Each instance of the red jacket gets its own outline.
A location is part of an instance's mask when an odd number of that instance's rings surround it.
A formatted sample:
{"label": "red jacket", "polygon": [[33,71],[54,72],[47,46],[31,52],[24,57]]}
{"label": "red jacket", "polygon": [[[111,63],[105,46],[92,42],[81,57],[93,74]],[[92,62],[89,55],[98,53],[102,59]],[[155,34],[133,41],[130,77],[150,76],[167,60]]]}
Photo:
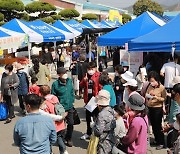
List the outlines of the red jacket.
{"label": "red jacket", "polygon": [[[94,83],[93,86],[93,96],[96,96],[101,89],[102,89],[102,85],[99,84],[99,80],[100,74],[99,72],[95,72],[93,76],[91,77],[91,81],[92,79]],[[80,83],[80,87],[83,88],[84,88],[84,101],[86,105],[88,102],[88,80],[86,80],[83,78]],[[85,77],[87,75],[86,73]]]}

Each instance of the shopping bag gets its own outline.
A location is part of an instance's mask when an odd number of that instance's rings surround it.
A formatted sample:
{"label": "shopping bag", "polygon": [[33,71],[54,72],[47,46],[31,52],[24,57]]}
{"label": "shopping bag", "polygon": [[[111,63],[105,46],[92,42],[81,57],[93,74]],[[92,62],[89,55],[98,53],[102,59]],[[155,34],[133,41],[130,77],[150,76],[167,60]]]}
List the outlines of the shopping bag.
{"label": "shopping bag", "polygon": [[8,113],[7,104],[4,102],[0,102],[0,120],[4,120],[7,119]]}
{"label": "shopping bag", "polygon": [[79,125],[80,123],[80,119],[78,115],[77,111],[74,107],[73,110],[73,115],[74,125]]}
{"label": "shopping bag", "polygon": [[74,90],[79,90],[79,85],[80,81],[78,79],[74,79]]}
{"label": "shopping bag", "polygon": [[99,138],[94,135],[91,135],[91,137],[88,145],[87,154],[97,154],[97,147],[99,142]]}

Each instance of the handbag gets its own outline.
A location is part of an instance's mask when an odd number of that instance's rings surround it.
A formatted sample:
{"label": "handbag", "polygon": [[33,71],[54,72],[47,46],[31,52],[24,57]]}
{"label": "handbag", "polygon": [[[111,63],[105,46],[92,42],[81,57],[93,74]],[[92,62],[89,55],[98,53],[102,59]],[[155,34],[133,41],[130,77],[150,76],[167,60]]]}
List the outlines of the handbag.
{"label": "handbag", "polygon": [[87,154],[97,154],[97,147],[99,142],[99,138],[94,135],[91,135],[87,150]]}
{"label": "handbag", "polygon": [[4,120],[7,119],[8,114],[8,110],[7,105],[5,102],[0,102],[0,120]]}
{"label": "handbag", "polygon": [[73,106],[73,115],[74,125],[79,125],[81,123],[80,120],[79,116],[78,115],[77,111]]}

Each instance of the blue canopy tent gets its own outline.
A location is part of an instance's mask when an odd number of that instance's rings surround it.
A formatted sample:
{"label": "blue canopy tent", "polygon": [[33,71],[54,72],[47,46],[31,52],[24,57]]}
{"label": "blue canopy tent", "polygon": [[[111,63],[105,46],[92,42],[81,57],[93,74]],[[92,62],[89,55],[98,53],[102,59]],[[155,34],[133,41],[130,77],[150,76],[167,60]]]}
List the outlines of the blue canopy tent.
{"label": "blue canopy tent", "polygon": [[143,35],[148,33],[164,25],[165,23],[165,22],[152,14],[153,13],[148,12],[144,12],[143,14],[139,16],[135,19],[120,27],[102,36],[98,37],[98,45],[101,46],[121,46],[128,42],[128,41]]}
{"label": "blue canopy tent", "polygon": [[175,48],[176,51],[180,51],[180,14],[178,15],[168,23],[162,27],[155,30],[145,35],[132,40],[128,42],[129,50],[130,51],[154,51],[160,52],[158,51],[168,52],[172,51],[172,47],[176,47]]}
{"label": "blue canopy tent", "polygon": [[92,22],[97,26],[101,28],[113,28],[110,26],[108,26],[102,23],[97,21],[98,20],[93,20]]}
{"label": "blue canopy tent", "polygon": [[110,23],[104,20],[101,21],[102,24],[112,28],[116,27],[115,26],[114,24],[114,26]]}
{"label": "blue canopy tent", "polygon": [[88,20],[85,20],[81,23],[84,25],[89,28],[96,29],[101,28],[99,27],[92,22]]}
{"label": "blue canopy tent", "polygon": [[55,27],[59,29],[63,30],[67,32],[73,33],[75,37],[76,37],[80,35],[81,35],[82,32],[78,31],[70,26],[64,22],[60,20],[56,21],[53,25]]}
{"label": "blue canopy tent", "polygon": [[88,27],[80,23],[73,19],[72,20],[66,21],[65,22],[65,23],[78,31],[82,33],[83,32],[83,28],[88,28]]}

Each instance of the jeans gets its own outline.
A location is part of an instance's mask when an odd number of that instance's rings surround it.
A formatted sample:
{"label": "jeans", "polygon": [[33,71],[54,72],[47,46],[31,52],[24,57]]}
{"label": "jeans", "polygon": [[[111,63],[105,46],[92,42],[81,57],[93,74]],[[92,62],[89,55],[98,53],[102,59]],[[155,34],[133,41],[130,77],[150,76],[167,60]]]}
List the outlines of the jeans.
{"label": "jeans", "polygon": [[63,154],[66,149],[66,147],[64,143],[64,131],[63,130],[58,132],[57,133],[57,143],[59,147],[60,154]]}
{"label": "jeans", "polygon": [[149,117],[152,127],[153,133],[155,137],[155,141],[156,141],[158,145],[164,145],[164,135],[162,131],[162,123],[163,111],[162,107],[150,107],[148,108],[149,110]]}
{"label": "jeans", "polygon": [[118,105],[122,105],[122,94],[120,93],[121,94],[116,94],[116,104]]}
{"label": "jeans", "polygon": [[73,128],[74,121],[73,118],[73,107],[72,109],[65,111],[69,113],[68,114],[66,117],[67,129],[65,138],[67,141],[71,140],[73,131],[74,126]]}
{"label": "jeans", "polygon": [[91,117],[96,118],[98,114],[99,110],[98,112],[98,108],[97,108],[91,113],[90,111],[86,110],[86,115],[87,129],[87,134],[90,136],[92,133],[92,128],[90,126],[91,121]]}
{"label": "jeans", "polygon": [[5,97],[3,97],[7,104],[8,108],[8,118],[12,118],[14,115],[14,105],[11,100],[11,96],[5,95],[3,96]]}
{"label": "jeans", "polygon": [[24,105],[23,101],[24,103],[24,99],[25,95],[18,95],[19,103],[20,108],[23,110],[25,109]]}

